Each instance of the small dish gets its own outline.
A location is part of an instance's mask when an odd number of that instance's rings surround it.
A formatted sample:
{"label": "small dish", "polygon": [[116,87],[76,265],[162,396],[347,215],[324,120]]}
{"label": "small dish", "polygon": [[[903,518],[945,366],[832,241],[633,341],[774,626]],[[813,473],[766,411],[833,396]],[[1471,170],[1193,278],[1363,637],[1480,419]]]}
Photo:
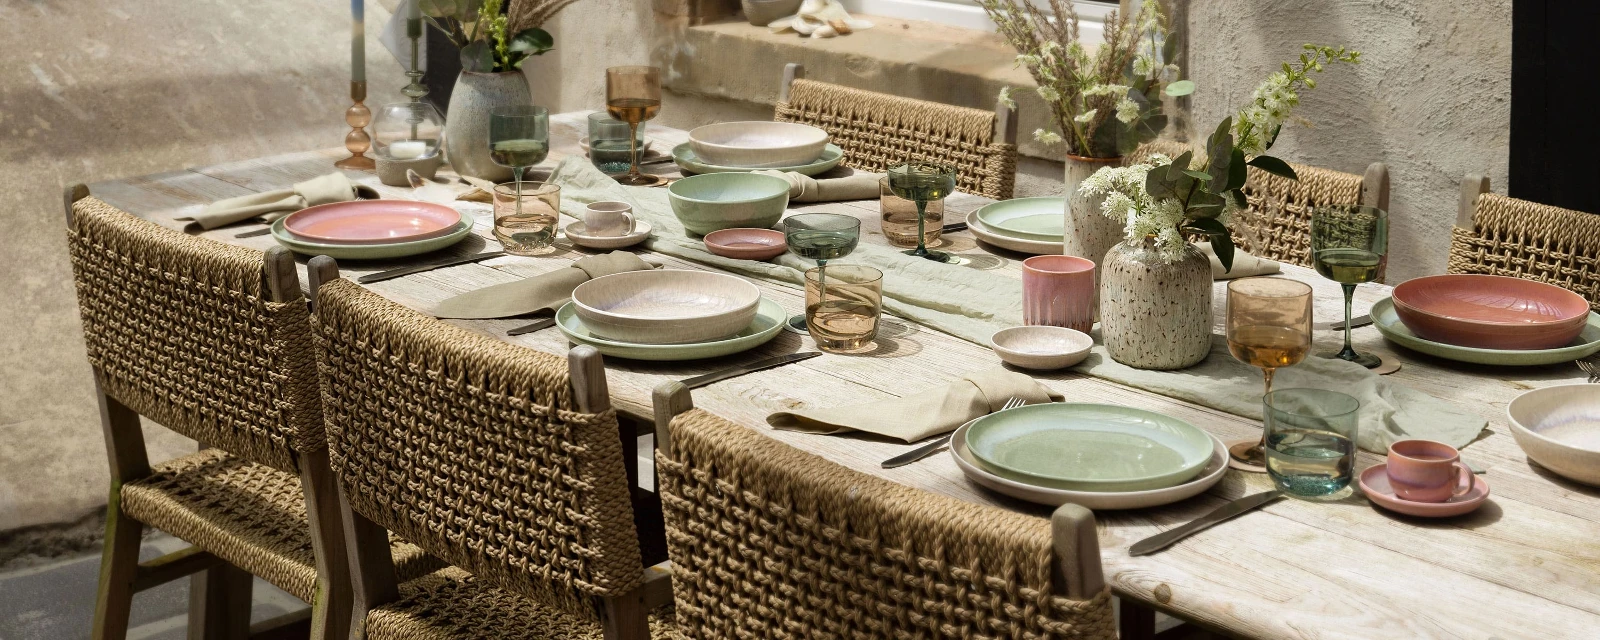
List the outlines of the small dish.
{"label": "small dish", "polygon": [[1407,515],[1438,518],[1463,515],[1479,508],[1490,496],[1489,484],[1481,477],[1473,474],[1473,487],[1464,494],[1439,503],[1414,502],[1397,497],[1389,482],[1386,463],[1381,463],[1364,470],[1358,478],[1358,483],[1367,497],[1373,504],[1388,510]]}
{"label": "small dish", "polygon": [[443,249],[463,240],[472,233],[475,221],[471,214],[462,212],[460,221],[445,235],[427,239],[388,243],[366,244],[343,244],[312,242],[297,238],[284,229],[285,218],[280,218],[271,224],[270,233],[277,242],[296,253],[309,256],[324,255],[340,260],[372,260],[387,259],[417,255]]}
{"label": "small dish", "polygon": [[[691,147],[690,143],[683,143],[673,148],[671,153],[676,164],[684,171],[697,174],[752,172],[760,169],[745,167],[726,166],[710,163],[698,157]],[[803,175],[814,176],[830,170],[837,166],[843,159],[843,150],[831,143],[824,146],[822,154],[814,161],[807,163],[791,166],[769,167],[774,170],[799,173]]]}
{"label": "small dish", "polygon": [[787,318],[785,310],[777,302],[762,298],[755,317],[748,326],[734,335],[721,339],[702,342],[664,345],[646,344],[609,340],[595,336],[576,314],[575,305],[569,303],[559,308],[555,316],[557,328],[571,341],[592,346],[606,356],[648,361],[682,361],[725,356],[753,349],[770,341],[782,330]]}
{"label": "small dish", "polygon": [[1535,389],[1521,394],[1506,406],[1506,414],[1515,440],[1531,460],[1559,475],[1584,484],[1600,486],[1600,384],[1577,383]]}
{"label": "small dish", "polygon": [[1418,336],[1432,341],[1468,347],[1507,350],[1535,350],[1556,348],[1570,344],[1581,332],[1591,311],[1589,303],[1580,295],[1557,286],[1513,277],[1470,274],[1453,274],[1414,278],[1394,287],[1392,298],[1399,317]]}
{"label": "small dish", "polygon": [[759,288],[743,278],[709,271],[661,269],[612,274],[586,281],[573,290],[572,299],[576,312],[593,335],[606,339],[641,344],[676,344],[702,342],[731,336],[749,325],[756,313],[761,297]]}
{"label": "small dish", "polygon": [[708,251],[716,255],[736,259],[764,261],[781,255],[788,250],[784,233],[771,229],[745,228],[731,228],[713,232],[705,236],[704,243]]}
{"label": "small dish", "polygon": [[1023,239],[1050,242],[1058,241],[1064,236],[1065,212],[1065,203],[1062,198],[1043,197],[1039,198],[1021,198],[1001,201],[989,204],[976,211],[976,216],[984,223],[985,227],[997,234]]}
{"label": "small dish", "polygon": [[770,228],[779,221],[787,207],[790,184],[787,180],[775,176],[746,173],[714,173],[687,177],[671,183],[667,188],[670,205],[675,215],[689,232],[702,235],[727,228]]}
{"label": "small dish", "polygon": [[650,236],[652,229],[648,222],[641,220],[635,221],[635,230],[631,233],[619,236],[590,236],[585,234],[586,226],[582,220],[569,223],[564,229],[565,235],[576,245],[587,248],[605,250],[624,248],[642,242]]}
{"label": "small dish", "polygon": [[[1063,251],[1063,242],[1059,240],[1053,241],[1044,241],[1013,237],[997,233],[982,222],[975,211],[967,217],[968,229],[980,240],[987,244],[1004,249],[1032,255],[1060,255]],[[1050,200],[1060,207],[1065,207],[1065,200],[1061,198],[1030,198],[1026,200]]]}
{"label": "small dish", "polygon": [[1574,342],[1564,347],[1542,350],[1501,350],[1464,347],[1435,342],[1417,337],[1399,318],[1391,299],[1386,298],[1373,305],[1370,312],[1375,328],[1387,339],[1402,346],[1422,353],[1456,361],[1497,366],[1529,366],[1567,363],[1600,352],[1600,314],[1591,313],[1586,327]]}
{"label": "small dish", "polygon": [[284,230],[296,238],[309,242],[352,245],[365,244],[386,244],[423,240],[448,235],[462,219],[462,213],[448,206],[420,201],[398,200],[354,200],[311,206],[284,216]]}
{"label": "small dish", "polygon": [[1063,489],[1104,492],[1153,490],[1173,486],[1190,480],[1206,465],[1212,446],[1209,434],[1182,420],[1154,412],[1113,405],[1068,403],[1030,405],[981,417],[966,432],[965,443],[975,459],[991,473],[1027,484]]}
{"label": "small dish", "polygon": [[972,423],[968,422],[953,433],[949,450],[957,465],[968,478],[980,486],[1017,499],[1050,506],[1072,503],[1097,511],[1147,508],[1169,504],[1191,498],[1210,489],[1224,477],[1229,467],[1227,449],[1222,441],[1211,435],[1213,452],[1206,465],[1194,479],[1172,487],[1142,491],[1112,492],[1078,491],[1035,486],[998,476],[982,468],[965,446],[965,432]]}
{"label": "small dish", "polygon": [[1065,327],[1047,326],[1020,326],[1004,329],[993,334],[990,341],[992,348],[1005,362],[1021,368],[1039,370],[1051,370],[1065,368],[1079,363],[1087,357],[1093,344],[1092,337],[1079,331]]}
{"label": "small dish", "polygon": [[817,160],[830,140],[828,132],[820,128],[798,123],[767,121],[743,121],[710,124],[695,128],[689,132],[689,143],[697,156],[709,164],[756,169],[803,165]]}

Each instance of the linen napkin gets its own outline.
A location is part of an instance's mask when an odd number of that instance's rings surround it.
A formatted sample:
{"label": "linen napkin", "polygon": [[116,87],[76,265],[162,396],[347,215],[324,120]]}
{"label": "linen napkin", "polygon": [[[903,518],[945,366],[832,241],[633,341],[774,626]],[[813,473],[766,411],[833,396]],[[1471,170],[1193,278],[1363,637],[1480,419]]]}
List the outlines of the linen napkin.
{"label": "linen napkin", "polygon": [[789,198],[791,202],[825,202],[855,200],[878,199],[881,194],[880,181],[884,174],[866,173],[857,173],[843,178],[818,179],[795,172],[789,172],[774,170],[758,170],[753,173],[783,178],[791,183]]}
{"label": "linen napkin", "polygon": [[193,221],[202,228],[208,230],[258,217],[269,222],[288,214],[311,206],[352,200],[357,198],[376,199],[380,196],[373,188],[353,183],[344,173],[337,172],[295,184],[291,188],[269,191],[216,201],[207,206],[202,212],[193,216]]}
{"label": "linen napkin", "polygon": [[614,251],[607,254],[588,256],[574,262],[571,266],[523,280],[496,285],[458,295],[441,302],[431,313],[440,318],[477,319],[505,318],[548,310],[554,311],[570,300],[573,290],[586,281],[603,276],[630,271],[648,270],[657,266],[645,261],[635,254],[621,251]]}
{"label": "linen napkin", "polygon": [[768,417],[768,423],[776,428],[826,434],[862,431],[913,442],[953,430],[971,420],[1001,409],[1008,399],[1018,396],[1029,405],[1061,401],[1062,397],[1026,375],[998,368],[970,374],[951,384],[900,398],[846,407],[810,409],[775,413]]}
{"label": "linen napkin", "polygon": [[474,187],[462,193],[455,198],[458,200],[485,203],[493,203],[492,191],[495,186],[493,182],[470,176],[461,176],[461,179]]}
{"label": "linen napkin", "polygon": [[1240,250],[1235,250],[1231,271],[1225,272],[1212,247],[1210,242],[1195,243],[1195,247],[1205,254],[1210,261],[1213,280],[1224,280],[1279,273],[1281,268],[1279,263],[1269,259],[1261,258]]}

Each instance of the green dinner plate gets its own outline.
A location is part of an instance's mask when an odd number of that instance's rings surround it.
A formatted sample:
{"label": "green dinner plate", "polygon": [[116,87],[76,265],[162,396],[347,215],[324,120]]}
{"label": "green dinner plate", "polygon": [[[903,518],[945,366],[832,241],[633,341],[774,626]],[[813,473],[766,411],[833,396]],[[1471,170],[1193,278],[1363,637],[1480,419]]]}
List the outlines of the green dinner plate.
{"label": "green dinner plate", "polygon": [[977,217],[993,232],[1023,239],[1045,241],[1060,241],[1064,234],[1065,204],[1064,199],[1055,197],[1037,197],[1006,200],[992,203],[981,208],[976,212]]}
{"label": "green dinner plate", "polygon": [[556,327],[573,342],[592,346],[605,355],[639,360],[660,361],[681,361],[717,357],[742,352],[759,346],[773,339],[781,330],[787,318],[786,312],[775,301],[762,297],[756,316],[749,327],[733,336],[708,342],[664,345],[632,343],[605,339],[593,336],[578,317],[572,303],[564,304],[555,315]]}
{"label": "green dinner plate", "polygon": [[822,154],[817,161],[804,165],[789,167],[748,168],[713,165],[699,160],[688,142],[674,147],[672,156],[677,165],[683,170],[698,174],[710,173],[747,172],[766,170],[794,172],[809,176],[813,176],[827,171],[835,167],[842,161],[843,153],[839,147],[830,143],[826,145]]}
{"label": "green dinner plate", "polygon": [[396,243],[351,245],[323,243],[307,241],[294,237],[284,229],[284,217],[272,222],[271,235],[282,245],[294,252],[306,255],[326,255],[339,260],[376,260],[416,255],[442,249],[460,241],[472,233],[475,221],[473,215],[461,210],[461,220],[451,232],[440,237]]}
{"label": "green dinner plate", "polygon": [[1370,313],[1374,325],[1385,338],[1404,347],[1433,356],[1467,363],[1508,366],[1529,366],[1557,364],[1584,358],[1600,351],[1600,314],[1590,312],[1587,324],[1573,344],[1566,347],[1542,350],[1499,350],[1457,346],[1427,340],[1417,336],[1401,321],[1390,298],[1385,298],[1372,306]]}
{"label": "green dinner plate", "polygon": [[1105,492],[1150,490],[1174,486],[1193,479],[1213,456],[1213,441],[1204,431],[1182,420],[1157,413],[1115,405],[1050,403],[997,412],[973,422],[965,434],[965,445],[983,467],[1000,476],[1020,482],[1051,488]]}

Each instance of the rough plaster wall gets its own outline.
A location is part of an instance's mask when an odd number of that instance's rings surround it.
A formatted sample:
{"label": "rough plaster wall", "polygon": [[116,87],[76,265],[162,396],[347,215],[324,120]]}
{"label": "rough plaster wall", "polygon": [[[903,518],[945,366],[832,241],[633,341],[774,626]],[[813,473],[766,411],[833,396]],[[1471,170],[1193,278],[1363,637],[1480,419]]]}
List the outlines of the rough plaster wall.
{"label": "rough plaster wall", "polygon": [[1332,67],[1318,78],[1318,89],[1303,94],[1298,114],[1311,124],[1286,127],[1272,153],[1285,159],[1360,174],[1371,161],[1387,162],[1392,177],[1389,278],[1392,282],[1444,271],[1460,181],[1468,172],[1489,175],[1496,192],[1504,193],[1508,168],[1511,50],[1511,0],[1333,0],[1313,3],[1300,0],[1194,0],[1190,7],[1190,74],[1200,87],[1193,100],[1195,129],[1202,136],[1249,98],[1254,86],[1283,61],[1297,56],[1303,43],[1347,45],[1363,53],[1361,65]]}

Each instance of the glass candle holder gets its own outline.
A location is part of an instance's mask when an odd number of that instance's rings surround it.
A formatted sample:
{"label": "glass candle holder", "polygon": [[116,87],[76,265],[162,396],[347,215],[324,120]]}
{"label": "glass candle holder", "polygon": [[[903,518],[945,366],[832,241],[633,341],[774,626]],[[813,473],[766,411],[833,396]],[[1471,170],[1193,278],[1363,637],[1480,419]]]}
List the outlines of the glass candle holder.
{"label": "glass candle holder", "polygon": [[603,172],[612,175],[625,173],[635,160],[634,153],[642,162],[645,152],[645,135],[646,123],[641,122],[637,128],[634,144],[630,146],[630,128],[628,123],[611,117],[607,112],[596,112],[589,115],[587,123],[589,154],[592,163]]}
{"label": "glass candle holder", "polygon": [[[917,237],[918,219],[917,207],[914,201],[898,197],[892,190],[889,183],[889,177],[880,178],[880,211],[883,233],[891,245],[903,247],[914,247],[918,245]],[[942,236],[944,201],[940,199],[927,202],[926,207],[925,231],[923,240],[925,245],[932,245]]]}
{"label": "glass candle holder", "polygon": [[524,256],[543,255],[554,251],[553,243],[558,225],[560,200],[560,187],[554,184],[539,182],[522,182],[519,191],[517,183],[495,184],[493,195],[494,235],[501,243],[507,253]]}
{"label": "glass candle holder", "polygon": [[375,117],[372,125],[375,153],[380,157],[392,160],[415,160],[433,157],[439,152],[444,124],[444,118],[433,105],[427,102],[390,103],[381,107]]}
{"label": "glass candle holder", "polygon": [[829,265],[810,269],[805,272],[806,320],[808,331],[820,349],[832,352],[848,352],[864,350],[869,347],[876,336],[882,309],[882,272],[874,268],[857,265]]}

